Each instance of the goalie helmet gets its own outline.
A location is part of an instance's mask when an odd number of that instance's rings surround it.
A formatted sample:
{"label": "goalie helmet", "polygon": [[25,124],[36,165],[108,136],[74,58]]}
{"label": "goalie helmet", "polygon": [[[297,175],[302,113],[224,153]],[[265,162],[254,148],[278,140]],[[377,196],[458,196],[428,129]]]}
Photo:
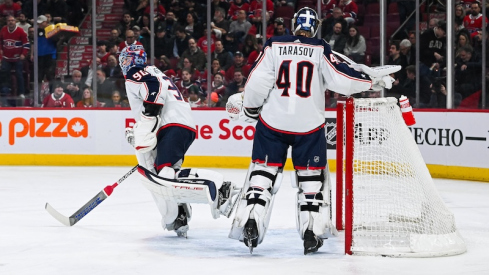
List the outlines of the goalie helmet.
{"label": "goalie helmet", "polygon": [[147,55],[142,45],[132,45],[125,47],[121,52],[119,58],[119,63],[122,71],[125,76],[127,73],[132,67],[141,66],[141,67],[146,64],[147,59]]}
{"label": "goalie helmet", "polygon": [[320,24],[320,21],[318,20],[318,16],[315,10],[308,7],[305,7],[296,12],[292,20],[292,28],[295,35],[299,30],[306,31],[311,33],[311,37],[315,36]]}

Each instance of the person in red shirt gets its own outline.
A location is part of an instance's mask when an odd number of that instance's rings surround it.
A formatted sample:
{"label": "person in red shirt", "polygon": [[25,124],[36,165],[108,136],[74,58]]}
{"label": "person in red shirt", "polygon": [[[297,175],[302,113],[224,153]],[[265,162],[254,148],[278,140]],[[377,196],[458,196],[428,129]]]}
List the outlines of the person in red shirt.
{"label": "person in red shirt", "polygon": [[22,10],[21,6],[17,3],[14,3],[13,0],[5,0],[5,2],[4,3],[0,5],[0,17],[2,17],[4,18],[10,15],[15,17],[15,18],[19,17]]}
{"label": "person in red shirt", "polygon": [[103,40],[99,40],[98,42],[97,40],[97,57],[99,57],[103,66],[107,65],[108,61],[108,58],[110,54],[107,50],[107,42]]}
{"label": "person in red shirt", "polygon": [[[482,21],[483,15],[481,12],[481,7],[479,2],[475,2],[471,4],[471,9],[470,14],[466,15],[464,18],[463,22],[465,29],[466,29],[472,34],[473,34],[482,29]],[[485,17],[486,23],[488,23],[488,19],[486,18]]]}
{"label": "person in red shirt", "polygon": [[231,1],[231,3],[230,7],[228,11],[228,17],[233,21],[237,20],[238,18],[238,11],[241,10],[248,11],[249,9],[249,4],[247,3],[243,0],[233,0],[235,1]]}
{"label": "person in red shirt", "polygon": [[22,97],[24,97],[25,89],[23,73],[24,61],[28,53],[30,46],[27,35],[23,29],[16,26],[16,19],[10,14],[7,18],[7,25],[0,30],[0,52],[2,56],[1,69],[10,72],[13,66],[15,69],[17,81],[17,94]]}
{"label": "person in red shirt", "polygon": [[358,7],[356,3],[352,0],[340,0],[339,5],[343,12],[343,17],[347,22],[349,24],[353,24],[356,22],[358,13]]}
{"label": "person in red shirt", "polygon": [[234,63],[226,72],[225,79],[227,83],[230,83],[234,78],[234,73],[236,69],[240,69],[245,77],[248,77],[251,66],[251,65],[245,63],[243,54],[241,52],[237,51],[234,56]]}
{"label": "person in red shirt", "polygon": [[54,91],[53,93],[45,97],[41,106],[42,107],[51,107],[70,108],[74,108],[75,106],[73,99],[68,94],[64,93],[63,89],[63,85],[60,83],[55,83],[57,84],[53,85]]}
{"label": "person in red shirt", "polygon": [[328,18],[332,16],[333,10],[334,8],[338,6],[337,1],[338,0],[322,0],[321,10],[321,14],[323,18]]}
{"label": "person in red shirt", "polygon": [[120,52],[126,47],[130,45],[139,45],[143,46],[141,42],[137,41],[137,38],[133,30],[127,30],[126,33],[126,40],[121,42],[119,45],[119,52]]}

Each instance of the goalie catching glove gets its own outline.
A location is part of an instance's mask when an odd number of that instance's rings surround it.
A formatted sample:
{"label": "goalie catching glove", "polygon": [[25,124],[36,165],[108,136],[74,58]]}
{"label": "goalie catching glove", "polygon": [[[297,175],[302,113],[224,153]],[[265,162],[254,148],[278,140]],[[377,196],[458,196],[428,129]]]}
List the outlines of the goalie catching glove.
{"label": "goalie catching glove", "polygon": [[243,98],[244,94],[242,93],[237,93],[233,95],[228,98],[228,102],[226,104],[226,110],[231,120],[235,121],[240,120],[250,123],[254,123],[258,120],[261,107],[257,108],[243,108]]}
{"label": "goalie catching glove", "polygon": [[[141,113],[141,119],[135,124],[133,128],[134,142],[134,148],[138,151],[142,153],[148,152],[152,150],[156,147],[157,143],[157,138],[156,134],[160,124],[160,118],[156,116],[146,116]],[[126,138],[130,143],[130,135],[126,128]]]}

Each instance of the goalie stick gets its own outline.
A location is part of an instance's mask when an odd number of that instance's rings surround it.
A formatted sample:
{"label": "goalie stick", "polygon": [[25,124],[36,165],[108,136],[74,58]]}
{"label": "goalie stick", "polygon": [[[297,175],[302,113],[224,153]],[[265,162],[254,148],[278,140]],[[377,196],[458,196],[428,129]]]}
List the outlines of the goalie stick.
{"label": "goalie stick", "polygon": [[128,172],[115,183],[107,186],[102,190],[94,197],[90,200],[73,214],[69,217],[64,216],[56,210],[48,203],[46,203],[45,208],[48,213],[60,222],[66,226],[72,226],[75,224],[111,195],[114,189],[135,171],[138,169],[138,164]]}

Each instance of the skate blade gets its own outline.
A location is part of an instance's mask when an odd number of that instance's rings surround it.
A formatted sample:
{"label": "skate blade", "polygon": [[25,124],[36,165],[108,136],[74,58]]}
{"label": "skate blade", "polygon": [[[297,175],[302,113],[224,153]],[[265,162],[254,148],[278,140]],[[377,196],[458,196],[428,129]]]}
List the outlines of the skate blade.
{"label": "skate blade", "polygon": [[187,231],[189,230],[189,226],[187,225],[183,226],[182,226],[174,231],[176,232],[176,233],[178,237],[188,238],[187,237]]}

